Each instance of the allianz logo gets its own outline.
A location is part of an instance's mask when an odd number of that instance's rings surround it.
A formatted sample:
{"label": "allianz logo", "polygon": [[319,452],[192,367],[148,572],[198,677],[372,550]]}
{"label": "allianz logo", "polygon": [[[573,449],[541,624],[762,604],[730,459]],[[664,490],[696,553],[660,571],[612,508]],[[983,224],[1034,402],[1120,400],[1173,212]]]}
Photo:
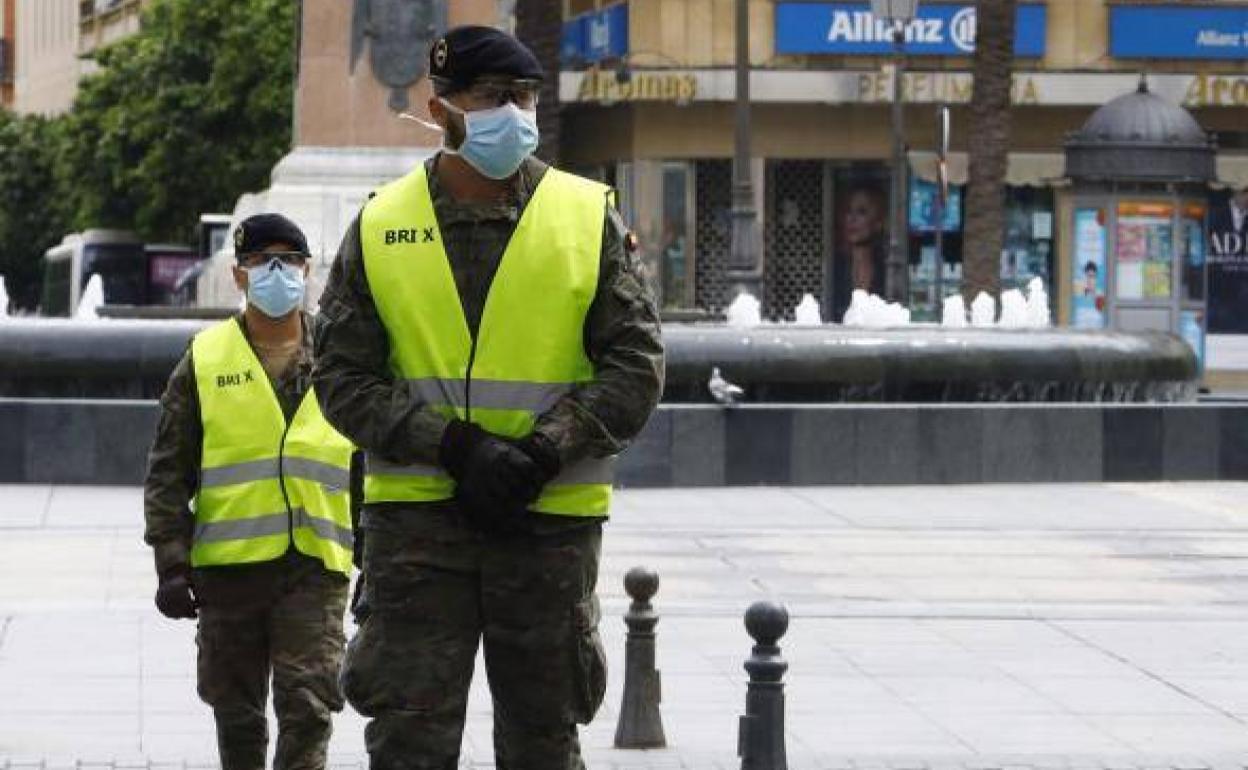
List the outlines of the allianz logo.
{"label": "allianz logo", "polygon": [[591,19],[589,26],[589,47],[593,50],[604,50],[608,48],[610,44],[610,22],[605,18],[599,19]]}
{"label": "allianz logo", "polygon": [[[908,44],[942,45],[950,42],[960,50],[970,53],[975,49],[976,29],[976,16],[974,6],[960,9],[949,21],[947,27],[944,18],[919,18],[907,23],[904,30],[905,40]],[[886,20],[878,19],[868,11],[835,10],[827,36],[828,42],[861,43],[891,43],[893,26]]]}

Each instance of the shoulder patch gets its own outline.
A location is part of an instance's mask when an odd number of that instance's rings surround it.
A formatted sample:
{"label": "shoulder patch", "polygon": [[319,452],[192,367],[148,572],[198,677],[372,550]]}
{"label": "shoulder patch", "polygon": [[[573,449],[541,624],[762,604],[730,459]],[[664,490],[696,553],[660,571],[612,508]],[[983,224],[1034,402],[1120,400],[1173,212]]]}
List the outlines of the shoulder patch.
{"label": "shoulder patch", "polygon": [[635,234],[627,226],[621,214],[613,205],[608,205],[608,216],[613,228],[617,235],[621,240],[627,253],[631,254],[636,252],[638,247],[638,240]]}

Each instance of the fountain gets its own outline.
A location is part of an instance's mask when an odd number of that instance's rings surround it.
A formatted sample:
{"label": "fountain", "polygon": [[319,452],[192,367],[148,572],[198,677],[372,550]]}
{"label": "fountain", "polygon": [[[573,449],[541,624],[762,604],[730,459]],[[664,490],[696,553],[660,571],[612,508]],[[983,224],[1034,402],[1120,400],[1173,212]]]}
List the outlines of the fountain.
{"label": "fountain", "polygon": [[[1046,328],[1005,329],[994,327],[955,328],[930,325],[855,328],[836,325],[763,324],[747,328],[715,324],[669,324],[663,328],[667,357],[666,402],[706,403],[706,380],[716,365],[747,391],[749,402],[827,403],[850,402],[1057,402],[1096,401],[1105,402],[1180,401],[1194,399],[1198,377],[1194,353],[1179,337],[1163,332],[1134,333]],[[156,398],[170,371],[204,321],[153,321],[118,319],[109,322],[20,318],[8,319],[0,336],[0,396],[41,397]]]}
{"label": "fountain", "polygon": [[796,324],[800,326],[818,326],[822,324],[821,308],[819,303],[811,293],[805,293],[802,297],[799,303],[795,308],[794,312]]}
{"label": "fountain", "polygon": [[4,276],[0,274],[0,321],[5,320],[8,316],[9,298],[7,293],[7,289]]}
{"label": "fountain", "polygon": [[946,328],[955,329],[962,329],[968,327],[967,310],[963,297],[959,294],[955,294],[943,299],[941,326]]}
{"label": "fountain", "polygon": [[1001,296],[1001,316],[998,324],[1001,328],[1012,329],[1026,328],[1029,324],[1029,319],[1026,300],[1021,292],[1015,288],[1004,292]]}
{"label": "fountain", "polygon": [[996,322],[996,300],[985,292],[980,292],[973,300],[971,306],[971,326],[981,328],[986,328],[994,326]]}
{"label": "fountain", "polygon": [[727,323],[729,327],[735,329],[750,329],[762,325],[761,310],[761,302],[749,292],[740,292],[726,310]]}

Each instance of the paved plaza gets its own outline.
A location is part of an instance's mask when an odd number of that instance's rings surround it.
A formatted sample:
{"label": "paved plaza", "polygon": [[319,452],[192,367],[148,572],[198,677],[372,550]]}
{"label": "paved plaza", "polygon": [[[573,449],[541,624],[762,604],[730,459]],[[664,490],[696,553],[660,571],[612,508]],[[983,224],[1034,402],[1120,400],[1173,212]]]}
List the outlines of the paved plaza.
{"label": "paved plaza", "polygon": [[[781,642],[787,661],[789,768],[1178,767],[1248,767],[1248,483],[1190,484],[669,490],[622,492],[604,543],[604,635],[613,669],[606,704],[584,737],[590,768],[736,768],[736,724],[744,704],[744,658],[750,648],[740,614],[756,598],[782,600],[793,614],[789,633]],[[141,491],[136,488],[0,486],[0,768],[93,766],[155,767],[210,766],[215,758],[210,713],[195,697],[193,624],[163,620],[150,605],[154,584],[149,551],[141,542]],[[663,716],[671,749],[650,753],[610,749],[622,687],[624,571],[638,563],[660,571],[658,663],[663,675]],[[465,765],[491,767],[489,703],[478,668],[465,743]],[[338,719],[331,754],[336,767],[364,766],[362,719],[348,711]]]}

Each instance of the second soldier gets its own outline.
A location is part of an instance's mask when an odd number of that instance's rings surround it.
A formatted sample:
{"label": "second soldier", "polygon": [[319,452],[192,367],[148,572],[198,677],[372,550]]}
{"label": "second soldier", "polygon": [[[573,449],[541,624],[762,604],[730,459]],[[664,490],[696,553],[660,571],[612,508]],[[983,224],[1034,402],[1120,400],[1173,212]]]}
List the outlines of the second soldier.
{"label": "second soldier", "polygon": [[277,770],[315,770],[325,767],[332,714],[344,706],[337,682],[345,643],[342,624],[353,557],[351,475],[354,447],[325,421],[311,389],[311,318],[301,311],[309,257],[304,236],[291,220],[265,213],[243,221],[236,230],[234,278],[248,299],[244,313],[199,332],[176,368],[161,399],[161,413],[145,486],[146,540],[154,549],[158,576],[157,607],[167,618],[198,618],[198,691],[214,713],[222,770],[264,770],[269,730],[265,712],[271,680],[279,729],[274,765]]}

